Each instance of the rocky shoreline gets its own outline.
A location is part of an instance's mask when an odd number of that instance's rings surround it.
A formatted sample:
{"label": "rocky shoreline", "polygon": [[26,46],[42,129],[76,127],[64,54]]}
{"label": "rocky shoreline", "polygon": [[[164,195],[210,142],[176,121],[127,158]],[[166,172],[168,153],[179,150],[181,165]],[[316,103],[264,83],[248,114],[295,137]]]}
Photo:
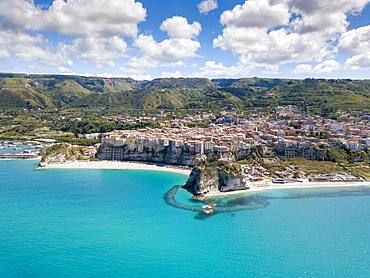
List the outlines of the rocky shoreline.
{"label": "rocky shoreline", "polygon": [[342,187],[365,186],[370,186],[370,181],[366,181],[362,179],[352,180],[345,180],[338,181],[334,180],[330,181],[318,181],[307,179],[290,181],[282,183],[277,183],[271,178],[266,178],[258,182],[246,181],[239,164],[233,163],[221,163],[219,162],[215,164],[198,166],[193,168],[187,181],[182,187],[187,190],[193,195],[196,200],[204,200],[204,198],[215,196],[220,196],[233,194],[248,193],[266,190],[277,189],[298,189],[322,187]]}

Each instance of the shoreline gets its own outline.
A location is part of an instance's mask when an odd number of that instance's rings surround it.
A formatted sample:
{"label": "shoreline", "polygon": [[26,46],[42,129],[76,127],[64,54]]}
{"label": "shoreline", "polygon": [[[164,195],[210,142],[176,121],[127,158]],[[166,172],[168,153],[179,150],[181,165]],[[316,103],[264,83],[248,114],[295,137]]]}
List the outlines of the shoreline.
{"label": "shoreline", "polygon": [[119,161],[72,161],[74,162],[53,163],[49,163],[45,164],[44,163],[42,167],[38,167],[38,169],[89,169],[112,170],[138,170],[155,171],[176,173],[186,175],[190,175],[191,169],[173,166],[144,163],[135,162]]}
{"label": "shoreline", "polygon": [[225,192],[215,191],[204,194],[204,198],[213,197],[219,197],[223,196],[232,195],[252,193],[271,190],[286,189],[292,189],[325,188],[358,187],[365,186],[370,188],[370,181],[362,181],[360,182],[312,182],[288,183],[281,185],[276,185],[272,184],[261,186],[255,186],[245,190],[240,190]]}
{"label": "shoreline", "polygon": [[[86,169],[109,170],[137,170],[154,171],[175,173],[189,176],[191,172],[191,168],[172,165],[160,165],[156,164],[126,161],[112,161],[103,160],[99,161],[74,161],[66,162],[44,163],[42,167],[38,167],[37,169]],[[288,189],[330,188],[361,187],[365,186],[370,188],[370,181],[362,181],[354,182],[356,181],[334,182],[312,182],[308,181],[300,182],[292,182],[284,184],[275,184],[268,180],[253,185],[250,189],[225,192],[218,191],[214,191],[204,194],[204,198],[213,197],[219,197],[232,195],[247,194],[271,190]],[[37,160],[36,158],[31,160]]]}

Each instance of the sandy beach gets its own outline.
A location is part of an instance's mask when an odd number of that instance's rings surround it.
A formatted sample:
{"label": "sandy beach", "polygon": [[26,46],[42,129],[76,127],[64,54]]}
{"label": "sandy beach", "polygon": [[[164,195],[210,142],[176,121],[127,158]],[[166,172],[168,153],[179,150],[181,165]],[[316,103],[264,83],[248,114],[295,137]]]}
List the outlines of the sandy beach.
{"label": "sandy beach", "polygon": [[172,166],[164,165],[160,165],[143,163],[129,162],[107,161],[73,161],[75,162],[53,163],[45,164],[38,169],[94,169],[117,170],[144,170],[157,171],[177,173],[185,175],[189,175],[192,169],[181,167]]}
{"label": "sandy beach", "polygon": [[[117,170],[142,170],[157,171],[177,173],[189,176],[192,170],[189,168],[164,165],[160,165],[145,163],[132,162],[110,161],[70,161],[72,162],[54,163],[44,164],[43,167],[37,169],[94,169]],[[205,197],[223,196],[227,195],[244,194],[277,189],[299,189],[310,188],[329,187],[333,188],[340,187],[345,187],[370,186],[370,181],[356,182],[310,182],[308,181],[282,184],[274,184],[269,180],[253,184],[250,189],[226,192],[215,191],[205,194]]]}
{"label": "sandy beach", "polygon": [[264,184],[256,185],[247,190],[239,190],[235,191],[225,192],[216,191],[205,194],[205,197],[223,196],[227,195],[242,194],[251,193],[269,190],[286,189],[294,189],[317,188],[330,188],[349,187],[353,187],[366,186],[370,187],[370,181],[356,182],[311,182],[307,181],[305,182],[301,182],[281,184],[274,184],[271,182],[265,182]]}

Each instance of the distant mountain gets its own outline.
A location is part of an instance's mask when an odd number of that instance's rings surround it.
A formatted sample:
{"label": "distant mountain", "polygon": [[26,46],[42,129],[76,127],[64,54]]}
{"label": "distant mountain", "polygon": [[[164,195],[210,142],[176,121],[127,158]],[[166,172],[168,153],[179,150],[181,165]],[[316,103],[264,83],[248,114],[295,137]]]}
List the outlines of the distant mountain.
{"label": "distant mountain", "polygon": [[211,89],[215,87],[214,83],[210,80],[206,78],[159,78],[148,82],[145,86],[146,89]]}
{"label": "distant mountain", "polygon": [[136,109],[196,109],[229,108],[246,109],[254,107],[269,108],[288,105],[295,105],[305,109],[324,110],[351,109],[370,109],[370,80],[353,80],[345,79],[335,80],[313,79],[298,80],[290,79],[247,78],[237,79],[215,79],[211,80],[204,78],[160,78],[149,81],[137,81],[130,78],[107,78],[57,75],[0,74],[0,108],[36,108],[47,109],[59,107],[118,107]]}

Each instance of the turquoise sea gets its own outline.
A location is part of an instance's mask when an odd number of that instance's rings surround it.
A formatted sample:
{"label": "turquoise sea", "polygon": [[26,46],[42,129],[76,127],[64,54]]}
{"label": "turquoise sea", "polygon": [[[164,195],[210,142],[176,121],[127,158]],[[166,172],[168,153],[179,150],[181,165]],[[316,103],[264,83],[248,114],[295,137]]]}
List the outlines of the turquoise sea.
{"label": "turquoise sea", "polygon": [[[95,170],[36,170],[37,161],[0,161],[0,277],[370,277],[370,193],[369,188],[341,190],[271,191],[247,197],[242,196],[219,200],[220,205],[232,208],[253,208],[218,214],[208,218],[197,218],[196,212],[176,208],[167,204],[164,197],[167,191],[174,185],[183,183],[187,177],[177,174],[145,171]],[[192,204],[187,193],[181,190],[176,197],[179,202]]]}

